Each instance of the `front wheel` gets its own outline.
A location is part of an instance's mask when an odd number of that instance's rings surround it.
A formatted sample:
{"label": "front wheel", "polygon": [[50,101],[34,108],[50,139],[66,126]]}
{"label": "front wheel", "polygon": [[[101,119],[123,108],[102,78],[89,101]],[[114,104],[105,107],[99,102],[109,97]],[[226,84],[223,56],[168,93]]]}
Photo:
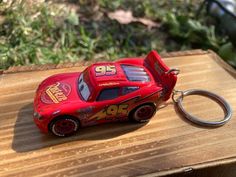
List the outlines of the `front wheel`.
{"label": "front wheel", "polygon": [[74,134],[78,131],[79,127],[79,122],[74,118],[70,116],[63,116],[56,118],[50,123],[49,128],[52,133],[57,136],[64,137],[69,136]]}
{"label": "front wheel", "polygon": [[131,113],[130,117],[133,121],[142,123],[143,122],[147,122],[152,118],[156,111],[156,106],[152,104],[145,104],[143,105],[142,105],[138,107]]}

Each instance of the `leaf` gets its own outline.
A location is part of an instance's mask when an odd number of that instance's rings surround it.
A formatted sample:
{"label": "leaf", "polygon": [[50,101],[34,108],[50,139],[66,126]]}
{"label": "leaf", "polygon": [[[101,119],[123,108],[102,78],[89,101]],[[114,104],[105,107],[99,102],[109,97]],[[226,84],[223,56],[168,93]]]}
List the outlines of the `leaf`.
{"label": "leaf", "polygon": [[160,24],[153,21],[149,19],[143,18],[137,18],[137,20],[136,21],[141,23],[151,28],[154,27],[160,27]]}
{"label": "leaf", "polygon": [[219,55],[223,58],[230,64],[235,67],[236,67],[236,50],[230,41],[229,43],[227,43],[222,46],[221,47],[219,51]]}
{"label": "leaf", "polygon": [[124,24],[128,24],[136,20],[133,16],[131,11],[117,10],[114,12],[112,12],[108,13],[108,17],[113,20],[117,20],[119,23]]}
{"label": "leaf", "polygon": [[65,33],[66,32],[62,31],[61,36],[61,46],[63,46],[64,48],[65,42]]}
{"label": "leaf", "polygon": [[113,12],[109,12],[108,15],[108,17],[113,20],[117,20],[120,24],[128,24],[134,22],[138,22],[143,24],[144,25],[150,27],[148,28],[156,27],[160,27],[160,24],[153,21],[149,19],[145,18],[138,18],[134,17],[131,11],[117,10]]}
{"label": "leaf", "polygon": [[170,13],[167,13],[163,20],[165,24],[166,23],[168,26],[169,24],[171,28],[178,28],[179,29],[181,25],[180,26],[180,22],[179,22],[174,14],[169,12]]}
{"label": "leaf", "polygon": [[71,11],[71,12],[67,18],[68,22],[73,25],[79,25],[79,20],[78,16],[75,11]]}

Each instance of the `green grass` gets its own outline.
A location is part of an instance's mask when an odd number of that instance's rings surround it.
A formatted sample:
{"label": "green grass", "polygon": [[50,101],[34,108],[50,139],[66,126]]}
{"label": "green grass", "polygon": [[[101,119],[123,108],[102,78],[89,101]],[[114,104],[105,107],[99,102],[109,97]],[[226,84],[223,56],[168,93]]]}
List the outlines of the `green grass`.
{"label": "green grass", "polygon": [[79,20],[79,16],[73,11],[69,11],[52,5],[42,4],[31,7],[30,12],[26,4],[22,3],[20,4],[16,4],[12,7],[8,9],[5,16],[5,20],[0,27],[0,50],[1,64],[0,68],[4,69],[10,66],[15,65],[40,64],[49,63],[58,63],[67,61],[86,60],[90,60],[94,58],[101,58],[105,60],[112,60],[121,57],[142,55],[145,54],[161,42],[156,36],[156,31],[152,30],[147,31],[146,27],[140,24],[122,25],[105,17],[98,21],[96,21],[89,19],[82,21]]}
{"label": "green grass", "polygon": [[[104,0],[89,0],[91,1],[79,0],[75,1],[70,4],[40,3],[28,6],[28,0],[19,3],[15,2],[10,7],[6,7],[1,3],[1,10],[3,19],[0,28],[0,69],[5,69],[11,66],[20,65],[40,64],[51,63],[61,63],[71,61],[99,59],[104,60],[113,60],[123,57],[138,56],[147,54],[150,50],[154,49],[160,52],[167,51],[182,50],[196,48],[211,49],[218,51],[220,47],[227,39],[223,36],[217,36],[213,26],[207,28],[205,20],[197,21],[193,19],[197,8],[196,4],[197,0],[187,1],[179,1],[129,0],[116,0],[112,1]],[[162,24],[162,28],[155,28],[149,29],[145,26],[139,23],[121,24],[114,20],[109,19],[106,14],[117,9],[131,10],[135,17],[144,17],[153,20]],[[77,10],[69,10],[72,4]]]}

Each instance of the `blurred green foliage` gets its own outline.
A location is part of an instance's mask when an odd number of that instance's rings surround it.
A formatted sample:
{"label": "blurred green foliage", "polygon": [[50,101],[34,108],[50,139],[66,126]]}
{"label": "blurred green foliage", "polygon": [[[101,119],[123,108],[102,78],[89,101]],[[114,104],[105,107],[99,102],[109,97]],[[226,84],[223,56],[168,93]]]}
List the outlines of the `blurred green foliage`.
{"label": "blurred green foliage", "polygon": [[[116,0],[112,1],[104,0],[79,0],[73,1],[73,5],[78,8],[70,10],[69,5],[65,3],[60,4],[56,3],[35,3],[29,7],[26,0],[12,3],[10,7],[0,6],[3,19],[0,25],[0,69],[4,69],[14,65],[42,64],[49,63],[59,63],[68,61],[87,60],[94,59],[113,60],[122,57],[138,56],[147,54],[152,48],[160,52],[165,51],[183,50],[195,48],[212,49],[218,52],[221,48],[221,54],[225,49],[220,46],[227,44],[227,37],[218,34],[213,25],[210,25],[204,20],[197,21],[194,17],[199,1],[194,0],[176,1],[169,1],[161,0],[157,1],[151,0]],[[162,28],[155,28],[149,29],[145,26],[139,23],[121,24],[114,20],[109,19],[106,14],[111,11],[115,11],[117,9],[132,10],[134,17],[144,17],[153,20],[162,24]],[[235,64],[233,59],[229,64]],[[233,47],[228,45],[227,50]]]}

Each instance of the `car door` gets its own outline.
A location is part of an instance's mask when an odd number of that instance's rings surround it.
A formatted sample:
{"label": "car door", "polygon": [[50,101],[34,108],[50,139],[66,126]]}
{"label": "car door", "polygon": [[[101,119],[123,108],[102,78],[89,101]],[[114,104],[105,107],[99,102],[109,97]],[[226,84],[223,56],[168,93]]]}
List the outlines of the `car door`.
{"label": "car door", "polygon": [[95,121],[98,123],[108,122],[117,121],[117,116],[119,113],[121,109],[120,107],[119,109],[119,102],[121,101],[120,94],[120,87],[114,87],[110,88],[103,88],[97,96],[95,102],[96,106],[95,110],[95,114],[89,118],[90,120]]}
{"label": "car door", "polygon": [[123,87],[116,87],[106,88],[102,89],[98,95],[97,96],[95,101],[94,102],[94,113],[91,117],[87,118],[91,125],[92,124],[97,124],[107,122],[122,121],[127,120],[127,117],[130,110],[134,105],[134,100],[140,96],[136,93],[132,94],[139,89],[139,87],[133,86],[125,86]]}

